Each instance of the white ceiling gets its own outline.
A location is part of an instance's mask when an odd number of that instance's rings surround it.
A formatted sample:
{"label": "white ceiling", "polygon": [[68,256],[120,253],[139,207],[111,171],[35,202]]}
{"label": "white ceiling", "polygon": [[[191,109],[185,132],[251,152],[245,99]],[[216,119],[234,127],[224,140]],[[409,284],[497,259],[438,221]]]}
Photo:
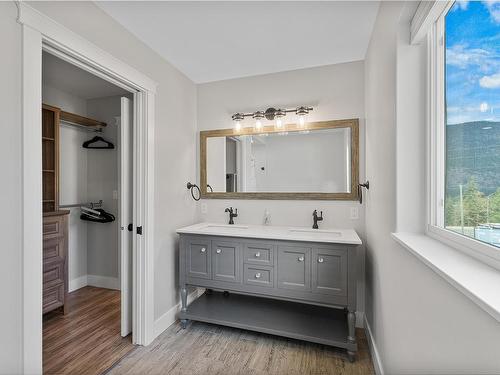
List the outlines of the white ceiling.
{"label": "white ceiling", "polygon": [[55,88],[83,99],[89,99],[128,94],[125,90],[110,83],[90,73],[52,55],[46,52],[42,53],[42,77],[43,83]]}
{"label": "white ceiling", "polygon": [[129,2],[97,2],[97,5],[195,82],[200,83],[352,61],[364,59],[379,5],[379,1],[285,1],[281,2],[243,1],[224,2],[216,1],[193,2],[189,1]]}

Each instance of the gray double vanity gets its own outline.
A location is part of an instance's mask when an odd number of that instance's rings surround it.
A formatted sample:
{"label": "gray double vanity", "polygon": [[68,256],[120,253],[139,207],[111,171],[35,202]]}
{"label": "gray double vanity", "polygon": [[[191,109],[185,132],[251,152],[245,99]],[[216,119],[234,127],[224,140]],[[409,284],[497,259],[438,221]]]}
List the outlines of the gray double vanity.
{"label": "gray double vanity", "polygon": [[[202,223],[179,229],[180,239],[180,279],[182,306],[180,314],[181,322],[184,328],[188,320],[201,321],[319,343],[347,349],[349,360],[353,361],[357,350],[355,334],[356,288],[356,253],[361,241],[354,230],[329,230],[256,225],[233,225]],[[188,286],[207,288],[205,293],[187,306]]]}

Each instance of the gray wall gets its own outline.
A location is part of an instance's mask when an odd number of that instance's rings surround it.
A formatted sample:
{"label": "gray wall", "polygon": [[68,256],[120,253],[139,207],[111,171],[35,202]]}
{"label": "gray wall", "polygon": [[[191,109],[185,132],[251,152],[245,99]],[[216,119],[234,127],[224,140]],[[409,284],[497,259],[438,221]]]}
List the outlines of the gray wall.
{"label": "gray wall", "polygon": [[[417,90],[423,89],[417,84],[408,89],[402,90],[411,73],[417,81],[425,82],[425,70],[418,66],[418,59],[425,63],[417,54],[417,68],[411,71],[406,70],[404,53],[408,51],[408,19],[404,17],[404,4],[396,2],[385,2],[381,5],[365,62],[366,92],[366,173],[370,183],[370,190],[367,197],[366,216],[367,255],[366,268],[366,315],[386,373],[391,374],[498,374],[500,367],[499,347],[500,339],[500,324],[490,316],[392,239],[391,234],[399,225],[406,230],[417,230],[422,227],[423,214],[422,199],[410,189],[405,199],[395,199],[397,182],[406,176],[409,183],[417,181],[416,187],[422,184],[422,168],[425,158],[417,151],[411,158],[412,148],[422,142],[426,126],[423,121],[412,130],[416,136],[412,146],[402,150],[398,131],[408,126],[404,117],[405,100]],[[406,153],[404,159],[397,153],[398,149]],[[412,218],[402,218],[403,212],[409,213]],[[410,169],[400,173],[400,168]],[[399,165],[396,169],[396,159]]]}

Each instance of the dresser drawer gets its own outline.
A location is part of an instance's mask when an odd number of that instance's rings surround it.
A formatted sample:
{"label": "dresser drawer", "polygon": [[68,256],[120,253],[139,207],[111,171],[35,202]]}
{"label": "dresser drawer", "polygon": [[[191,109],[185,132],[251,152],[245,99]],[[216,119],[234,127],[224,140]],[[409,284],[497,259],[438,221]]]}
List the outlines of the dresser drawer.
{"label": "dresser drawer", "polygon": [[260,265],[272,266],[274,262],[273,261],[273,250],[274,246],[269,244],[259,243],[246,243],[244,249],[244,263]]}
{"label": "dresser drawer", "polygon": [[65,235],[65,224],[66,216],[48,216],[43,218],[43,239],[57,238],[61,237]]}
{"label": "dresser drawer", "polygon": [[64,261],[65,257],[65,238],[54,238],[50,239],[44,239],[43,244],[43,259],[44,263]]}
{"label": "dresser drawer", "polygon": [[43,294],[43,313],[50,311],[56,308],[64,305],[64,283],[63,283],[49,287],[44,287]]}
{"label": "dresser drawer", "polygon": [[256,266],[250,265],[245,265],[244,270],[244,283],[248,285],[267,287],[271,288],[275,286],[274,285],[273,268],[271,267]]}
{"label": "dresser drawer", "polygon": [[58,262],[56,263],[44,263],[43,268],[43,281],[44,285],[54,284],[58,284],[64,281],[64,262]]}

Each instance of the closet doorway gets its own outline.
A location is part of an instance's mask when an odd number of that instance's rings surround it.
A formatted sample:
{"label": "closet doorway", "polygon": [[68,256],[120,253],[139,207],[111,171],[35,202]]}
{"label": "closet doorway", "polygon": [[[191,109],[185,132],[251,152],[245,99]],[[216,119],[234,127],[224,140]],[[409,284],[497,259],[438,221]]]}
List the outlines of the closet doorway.
{"label": "closet doorway", "polygon": [[43,234],[43,373],[102,373],[133,348],[131,335],[133,328],[132,254],[133,206],[133,106],[134,94],[47,52],[42,53],[42,182]]}

